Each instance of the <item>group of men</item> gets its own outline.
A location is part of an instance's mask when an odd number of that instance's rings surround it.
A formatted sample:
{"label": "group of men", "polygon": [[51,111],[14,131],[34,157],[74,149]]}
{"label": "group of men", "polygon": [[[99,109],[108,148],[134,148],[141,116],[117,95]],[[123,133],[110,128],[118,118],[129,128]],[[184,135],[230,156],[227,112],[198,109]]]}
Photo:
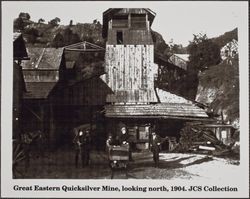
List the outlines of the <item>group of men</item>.
{"label": "group of men", "polygon": [[[110,134],[106,143],[107,147],[108,147],[111,145],[119,145],[127,143],[129,144],[129,160],[132,161],[133,161],[132,156],[132,152],[131,143],[129,139],[129,135],[127,134],[126,129],[127,128],[123,127],[121,129],[121,136],[117,135],[116,135],[114,139]],[[160,136],[159,136],[154,132],[152,132],[152,136],[150,142],[150,147],[152,154],[153,152],[153,157],[154,165],[155,167],[159,167],[159,154],[161,150],[161,146],[162,140]]]}
{"label": "group of men", "polygon": [[131,142],[129,138],[129,136],[126,130],[126,127],[122,127],[121,130],[121,134],[119,135],[114,136],[114,137],[111,135],[109,135],[107,140],[106,143],[107,148],[109,148],[110,145],[115,145],[117,146],[123,144],[128,144],[129,146],[129,160],[132,161],[133,161],[132,156],[132,149]]}
{"label": "group of men", "polygon": [[[74,143],[76,148],[75,149],[76,153],[75,154],[75,167],[78,167],[78,163],[79,157],[80,155],[82,162],[82,167],[89,165],[90,157],[91,140],[90,131],[88,130],[82,131],[84,130],[81,130],[77,132],[76,131],[75,136],[73,141]],[[125,127],[121,127],[121,134],[114,137],[110,135],[107,140],[106,142],[106,146],[114,145],[129,144],[129,160],[133,162],[132,156],[132,152],[131,143],[129,139],[129,136],[127,132]],[[153,166],[158,167],[159,167],[159,155],[161,148],[161,137],[160,137],[154,132],[152,132],[152,137],[150,143],[150,148],[153,154],[153,160],[155,165]]]}

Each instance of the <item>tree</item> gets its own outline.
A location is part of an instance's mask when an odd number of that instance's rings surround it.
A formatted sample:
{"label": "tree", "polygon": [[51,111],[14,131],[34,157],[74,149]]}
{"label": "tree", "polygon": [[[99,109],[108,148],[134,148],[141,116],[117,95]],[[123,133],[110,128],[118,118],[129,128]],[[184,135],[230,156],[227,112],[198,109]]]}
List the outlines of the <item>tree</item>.
{"label": "tree", "polygon": [[50,25],[54,26],[58,26],[60,21],[61,21],[60,18],[57,17],[48,22]]}
{"label": "tree", "polygon": [[38,21],[39,24],[44,23],[46,21],[42,18],[41,17]]}
{"label": "tree", "polygon": [[180,44],[174,44],[170,45],[170,52],[174,54],[185,54],[186,52],[184,47]]}
{"label": "tree", "polygon": [[52,42],[52,46],[55,47],[61,47],[72,44],[76,43],[80,41],[80,38],[78,34],[77,33],[73,33],[73,32],[69,27],[67,28],[56,35]]}
{"label": "tree", "polygon": [[52,47],[57,47],[55,48],[62,47],[64,46],[64,39],[62,34],[58,33],[54,38],[52,42]]}
{"label": "tree", "polygon": [[26,34],[27,34],[28,43],[34,44],[37,40],[37,38],[39,35],[39,31],[37,29],[33,28],[29,29],[28,29],[23,32]]}
{"label": "tree", "polygon": [[22,18],[24,20],[30,20],[30,16],[29,13],[20,12],[22,13],[19,14],[19,18]]}
{"label": "tree", "polygon": [[209,66],[219,64],[221,60],[220,55],[220,50],[219,46],[212,41],[212,40],[207,38],[206,34],[197,34],[199,35],[194,35],[194,38],[192,42],[188,45],[187,49],[190,55],[189,60],[190,60],[189,65],[193,67],[192,69],[197,71],[200,70],[202,71],[208,69]]}
{"label": "tree", "polygon": [[190,54],[187,68],[188,68],[186,79],[186,84],[185,84],[183,89],[184,93],[185,96],[191,99],[195,99],[197,93],[199,82],[199,80],[198,75],[199,71],[203,71],[214,65],[216,65],[220,63],[220,50],[219,46],[212,41],[213,40],[207,38],[206,34],[197,34],[199,35],[194,35],[193,41],[191,41],[187,48],[188,53]]}
{"label": "tree", "polygon": [[22,18],[16,18],[14,21],[14,29],[15,31],[19,30],[23,30],[25,25]]}

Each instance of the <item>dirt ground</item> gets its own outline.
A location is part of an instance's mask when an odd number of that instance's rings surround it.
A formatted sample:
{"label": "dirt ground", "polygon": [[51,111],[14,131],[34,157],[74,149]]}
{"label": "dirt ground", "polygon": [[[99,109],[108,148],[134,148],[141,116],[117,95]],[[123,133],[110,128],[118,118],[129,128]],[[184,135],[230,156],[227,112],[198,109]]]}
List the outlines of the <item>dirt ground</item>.
{"label": "dirt ground", "polygon": [[[239,160],[228,159],[226,158],[219,158],[207,155],[172,153],[160,153],[160,164],[159,168],[155,168],[153,162],[152,153],[146,150],[145,152],[133,153],[133,161],[129,162],[128,176],[126,176],[124,171],[116,171],[113,179],[166,179],[170,180],[175,179],[211,179],[216,180],[225,179],[229,177],[237,176]],[[49,153],[44,154],[44,156],[40,157],[35,154],[32,155],[30,162],[30,166],[25,173],[24,163],[19,164],[18,170],[23,173],[23,177],[19,176],[18,178],[38,179],[110,179],[111,175],[111,171],[108,165],[108,160],[106,152],[102,151],[91,151],[90,158],[90,165],[83,168],[75,168],[74,161],[74,149],[65,149]]]}

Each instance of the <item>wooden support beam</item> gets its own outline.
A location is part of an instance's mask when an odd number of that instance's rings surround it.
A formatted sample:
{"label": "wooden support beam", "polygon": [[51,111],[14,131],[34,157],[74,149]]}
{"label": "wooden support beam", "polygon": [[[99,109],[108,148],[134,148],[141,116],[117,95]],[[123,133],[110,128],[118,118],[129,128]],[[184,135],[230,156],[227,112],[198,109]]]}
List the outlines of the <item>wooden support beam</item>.
{"label": "wooden support beam", "polygon": [[65,48],[66,51],[70,51],[81,52],[103,52],[106,50],[102,49],[73,49]]}

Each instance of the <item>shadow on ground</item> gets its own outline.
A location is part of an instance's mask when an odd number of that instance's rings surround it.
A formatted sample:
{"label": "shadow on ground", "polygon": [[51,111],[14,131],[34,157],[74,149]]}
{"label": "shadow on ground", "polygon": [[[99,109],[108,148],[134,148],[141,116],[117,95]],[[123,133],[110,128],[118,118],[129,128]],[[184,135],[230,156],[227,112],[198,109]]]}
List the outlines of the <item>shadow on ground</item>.
{"label": "shadow on ground", "polygon": [[[23,177],[19,176],[19,178],[36,179],[111,179],[111,172],[107,155],[105,151],[92,151],[90,155],[90,165],[83,168],[75,168],[74,161],[75,154],[73,149],[68,149],[66,150],[59,150],[52,153],[49,153],[42,157],[35,156],[31,158],[30,166],[25,173],[24,164],[20,164],[18,169],[25,175]],[[188,173],[184,168],[194,165],[202,164],[213,160],[213,158],[207,156],[185,155],[171,154],[173,155],[163,154],[160,155],[160,163],[159,168],[154,168],[154,164],[152,154],[151,152],[145,152],[141,153],[133,153],[133,161],[130,162],[127,176],[123,170],[115,172],[114,179],[124,179],[128,178],[133,179],[168,179],[181,177],[187,179],[191,178],[192,174]]]}

